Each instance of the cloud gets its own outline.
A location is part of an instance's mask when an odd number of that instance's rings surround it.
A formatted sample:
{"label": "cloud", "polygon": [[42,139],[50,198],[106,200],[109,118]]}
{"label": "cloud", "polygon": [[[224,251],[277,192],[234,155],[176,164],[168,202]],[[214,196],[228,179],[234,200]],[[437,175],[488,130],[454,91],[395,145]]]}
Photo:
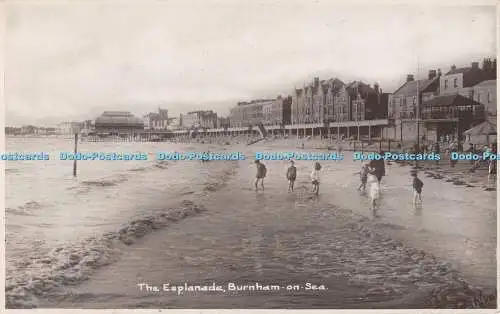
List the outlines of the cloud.
{"label": "cloud", "polygon": [[180,113],[186,108],[212,108],[227,113],[231,101],[291,92],[294,84],[308,80],[316,73],[331,73],[344,80],[363,79],[371,82],[378,81],[385,90],[396,87],[407,73],[416,71],[418,53],[423,73],[426,66],[448,66],[460,59],[467,63],[495,53],[495,11],[490,7],[433,7],[345,5],[334,5],[326,3],[287,4],[234,3],[216,1],[208,3],[158,2],[152,4],[105,4],[97,2],[62,4],[11,4],[7,5],[6,72],[6,104],[11,116],[26,123],[45,117],[60,119],[83,116],[111,108],[127,108],[139,114],[163,104],[172,112]]}

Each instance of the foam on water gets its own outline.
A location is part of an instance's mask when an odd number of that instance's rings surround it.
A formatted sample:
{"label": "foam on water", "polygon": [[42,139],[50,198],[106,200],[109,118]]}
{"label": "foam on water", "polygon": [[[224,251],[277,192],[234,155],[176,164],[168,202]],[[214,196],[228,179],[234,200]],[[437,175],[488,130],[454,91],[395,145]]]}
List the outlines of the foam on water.
{"label": "foam on water", "polygon": [[170,223],[175,222],[203,211],[203,205],[198,205],[190,201],[183,201],[177,208],[167,209],[162,213],[146,216],[132,221],[115,232],[108,233],[100,237],[94,237],[66,247],[55,248],[45,254],[36,253],[30,256],[25,256],[24,260],[14,264],[7,270],[6,283],[6,303],[8,308],[16,308],[37,307],[36,297],[44,294],[57,287],[72,285],[87,279],[95,269],[109,264],[115,260],[120,251],[120,244],[131,245],[135,239],[140,238],[153,231],[165,227]]}

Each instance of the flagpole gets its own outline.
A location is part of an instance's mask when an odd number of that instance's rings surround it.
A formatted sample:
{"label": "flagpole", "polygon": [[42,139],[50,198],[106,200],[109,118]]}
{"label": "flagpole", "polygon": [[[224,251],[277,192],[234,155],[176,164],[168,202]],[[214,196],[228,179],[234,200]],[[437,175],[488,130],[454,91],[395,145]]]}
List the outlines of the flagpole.
{"label": "flagpole", "polygon": [[[417,153],[420,153],[420,101],[419,82],[419,58],[417,53],[417,94],[416,103],[417,109],[416,107],[417,113]],[[418,167],[418,160],[416,160],[416,167]]]}

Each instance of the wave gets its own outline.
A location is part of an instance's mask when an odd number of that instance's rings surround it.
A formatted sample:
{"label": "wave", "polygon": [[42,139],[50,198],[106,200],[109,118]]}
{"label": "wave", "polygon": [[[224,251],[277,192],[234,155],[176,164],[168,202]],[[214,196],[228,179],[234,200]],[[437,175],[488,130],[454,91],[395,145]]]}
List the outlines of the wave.
{"label": "wave", "polygon": [[[399,284],[403,283],[418,287],[418,291],[409,293],[407,297],[419,300],[413,300],[418,308],[422,308],[422,303],[427,308],[441,309],[446,308],[496,308],[497,293],[496,289],[485,289],[467,282],[451,264],[424,251],[410,247],[401,241],[393,239],[384,231],[391,230],[407,229],[405,227],[395,224],[370,219],[345,209],[336,208],[333,214],[339,216],[338,220],[343,220],[347,221],[345,226],[363,237],[366,247],[362,248],[369,258],[365,261],[358,259],[349,272],[341,274],[348,276],[352,284],[361,285],[368,285],[377,282],[385,289],[399,288],[397,287],[390,287],[389,282],[393,281]],[[376,260],[376,254],[370,253],[371,246],[388,247],[388,250],[382,250],[383,254],[391,254],[396,262],[391,266],[399,265],[391,271],[385,274],[375,265],[369,265]],[[407,304],[399,302],[399,306],[404,305],[407,309]],[[398,307],[391,303],[390,308]],[[366,273],[370,266],[373,270]],[[345,249],[338,245],[339,250]],[[423,296],[416,296],[423,292]],[[369,244],[372,240],[375,243]]]}
{"label": "wave", "polygon": [[232,168],[232,169],[226,171],[220,176],[216,178],[216,180],[211,182],[205,183],[203,190],[206,192],[213,192],[217,191],[226,186],[228,181],[236,172],[236,168]]}
{"label": "wave", "polygon": [[29,216],[33,214],[33,211],[35,211],[43,207],[44,206],[40,203],[35,201],[29,201],[15,208],[12,208],[8,207],[5,209],[6,213],[12,213],[10,214]]}
{"label": "wave", "polygon": [[94,237],[83,241],[79,243],[57,248],[43,254],[35,253],[31,256],[25,256],[22,261],[18,261],[7,270],[5,291],[7,308],[33,308],[37,307],[39,297],[63,287],[76,284],[88,279],[95,269],[111,264],[116,260],[120,253],[120,245],[132,245],[138,239],[155,230],[166,227],[171,223],[176,222],[193,215],[203,212],[205,208],[190,201],[183,200],[178,207],[155,214],[136,219],[114,232],[107,233],[101,237]]}
{"label": "wave", "polygon": [[115,178],[108,179],[94,180],[90,180],[82,181],[81,184],[85,186],[93,186],[104,187],[115,186],[128,180],[127,176],[122,174],[123,175],[119,175]]}

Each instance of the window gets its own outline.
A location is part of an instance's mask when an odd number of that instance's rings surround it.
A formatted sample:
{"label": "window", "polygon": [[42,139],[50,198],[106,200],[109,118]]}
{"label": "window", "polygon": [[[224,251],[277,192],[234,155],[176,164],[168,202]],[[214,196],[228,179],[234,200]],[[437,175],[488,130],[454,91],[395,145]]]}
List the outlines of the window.
{"label": "window", "polygon": [[453,80],[454,88],[457,88],[458,86],[457,82],[457,78],[456,78]]}
{"label": "window", "polygon": [[416,96],[414,96],[413,99],[413,105],[416,105]]}
{"label": "window", "polygon": [[474,90],[470,90],[469,93],[469,97],[470,99],[474,99]]}
{"label": "window", "polygon": [[491,92],[488,92],[487,97],[488,104],[489,103],[493,102],[492,101]]}
{"label": "window", "polygon": [[445,80],[444,83],[444,89],[447,89],[448,87],[448,80]]}

